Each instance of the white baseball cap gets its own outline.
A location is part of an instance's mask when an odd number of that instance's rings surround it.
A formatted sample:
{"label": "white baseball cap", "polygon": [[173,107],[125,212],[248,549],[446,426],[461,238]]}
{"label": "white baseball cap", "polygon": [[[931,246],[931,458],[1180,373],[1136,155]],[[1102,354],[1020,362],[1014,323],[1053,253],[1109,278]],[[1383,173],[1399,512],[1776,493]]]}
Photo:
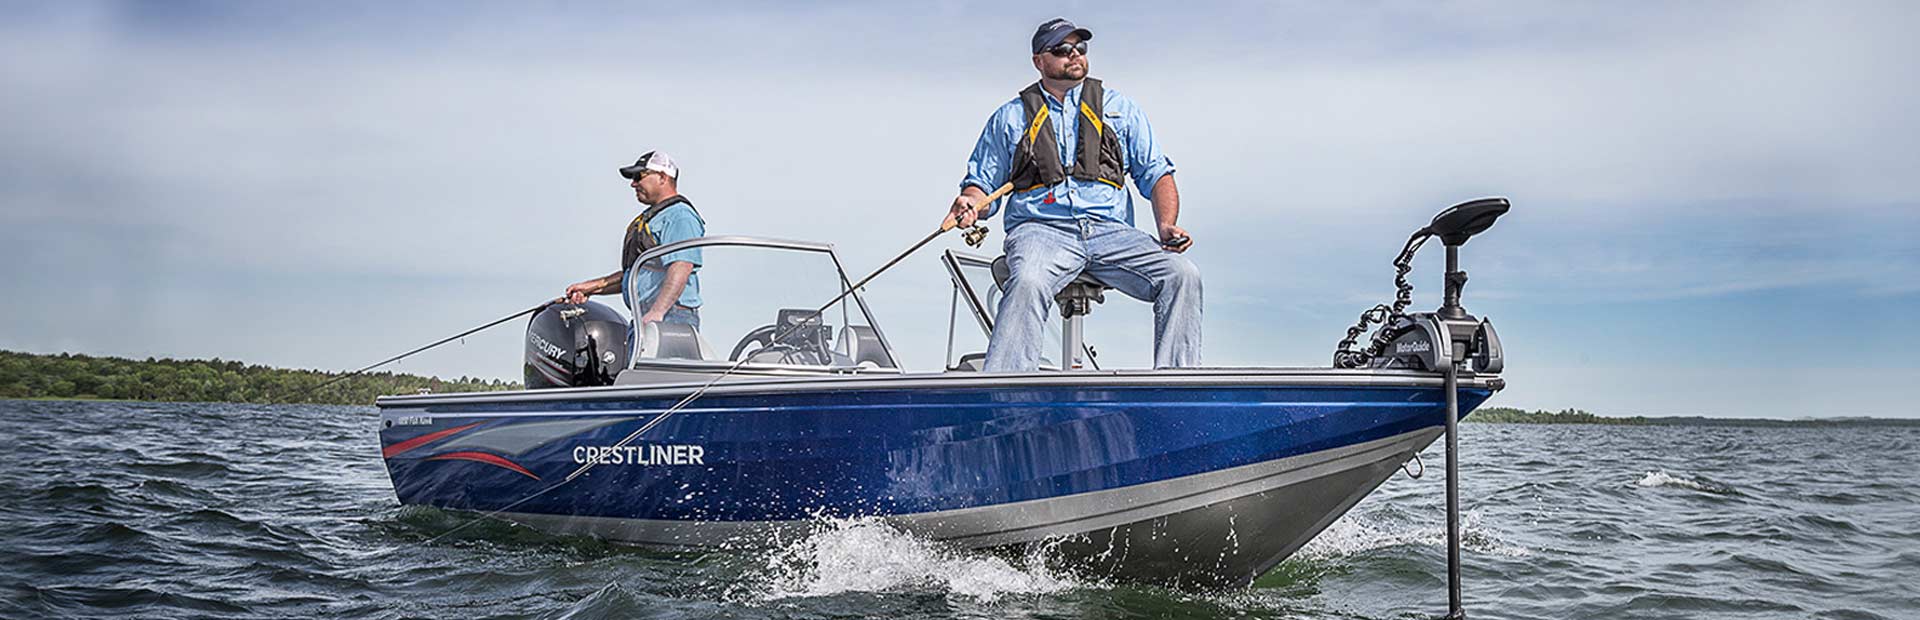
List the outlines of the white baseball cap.
{"label": "white baseball cap", "polygon": [[632,179],[647,171],[660,172],[677,181],[679,174],[679,170],[676,164],[669,155],[661,151],[651,151],[641,156],[633,165],[620,168],[619,171],[622,177]]}

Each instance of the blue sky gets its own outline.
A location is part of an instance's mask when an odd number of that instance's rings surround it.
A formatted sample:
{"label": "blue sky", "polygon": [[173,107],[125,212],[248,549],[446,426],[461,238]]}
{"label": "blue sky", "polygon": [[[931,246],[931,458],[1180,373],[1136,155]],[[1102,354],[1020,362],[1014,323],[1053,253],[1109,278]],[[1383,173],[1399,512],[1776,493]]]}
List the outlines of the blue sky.
{"label": "blue sky", "polygon": [[[134,356],[219,357],[286,366],[350,369],[537,303],[570,282],[611,271],[622,227],[638,208],[611,169],[655,147],[676,154],[712,231],[833,241],[857,277],[920,237],[940,216],[986,114],[1034,78],[1023,47],[1035,23],[1063,14],[1095,30],[1092,72],[1142,104],[1174,160],[1207,289],[1206,358],[1219,365],[1321,365],[1358,312],[1392,296],[1390,261],[1407,234],[1450,203],[1487,194],[1512,197],[1514,212],[1464,250],[1468,308],[1499,325],[1511,363],[1500,405],[1583,408],[1610,415],[1920,416],[1905,391],[1920,375],[1899,331],[1920,290],[1920,75],[1913,3],[1218,3],[687,4],[87,3],[0,5],[0,349]],[[911,367],[935,369],[945,342],[947,292],[931,250],[876,281],[870,301]],[[509,325],[396,365],[398,371],[517,377],[521,334]],[[1150,358],[1150,309],[1119,300],[1102,306],[1087,328],[1109,364],[1143,366]],[[1430,247],[1415,268],[1416,309],[1437,305],[1441,251]]]}

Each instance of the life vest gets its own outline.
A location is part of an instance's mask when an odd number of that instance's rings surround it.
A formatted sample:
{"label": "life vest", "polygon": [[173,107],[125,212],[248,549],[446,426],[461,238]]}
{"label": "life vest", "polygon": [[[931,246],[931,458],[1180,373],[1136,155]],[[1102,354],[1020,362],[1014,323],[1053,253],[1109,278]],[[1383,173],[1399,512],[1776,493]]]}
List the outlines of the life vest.
{"label": "life vest", "polygon": [[[630,270],[639,256],[660,245],[657,234],[650,228],[650,221],[668,208],[678,204],[683,204],[693,211],[698,219],[699,214],[690,201],[682,196],[676,195],[651,206],[634,218],[628,227],[623,245],[622,262],[622,272]],[[661,271],[665,269],[657,258],[642,266],[647,269]]]}
{"label": "life vest", "polygon": [[1016,145],[1009,179],[1016,191],[1028,191],[1057,184],[1069,176],[1082,181],[1097,181],[1118,188],[1123,187],[1124,173],[1118,137],[1103,115],[1104,91],[1100,79],[1086,78],[1083,82],[1079,109],[1075,119],[1078,124],[1075,162],[1071,168],[1063,169],[1050,110],[1040,83],[1036,82],[1019,93],[1028,125]]}

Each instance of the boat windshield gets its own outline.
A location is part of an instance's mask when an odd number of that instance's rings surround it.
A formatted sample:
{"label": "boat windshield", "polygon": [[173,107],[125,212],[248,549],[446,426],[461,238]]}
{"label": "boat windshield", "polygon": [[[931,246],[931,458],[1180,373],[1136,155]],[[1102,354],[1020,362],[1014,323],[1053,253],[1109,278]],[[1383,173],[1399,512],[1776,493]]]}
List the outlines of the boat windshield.
{"label": "boat windshield", "polygon": [[642,255],[628,272],[624,296],[629,311],[637,318],[653,306],[665,273],[656,258],[690,258],[699,264],[688,286],[690,293],[681,295],[663,323],[637,326],[631,358],[633,366],[729,366],[744,359],[742,366],[841,370],[896,369],[896,359],[859,294],[847,295],[821,312],[815,312],[847,290],[851,282],[829,244],[730,236],[693,239],[653,249]]}
{"label": "boat windshield", "polygon": [[[951,249],[946,251],[942,258],[948,270],[954,289],[949,328],[949,337],[945,364],[948,370],[980,370],[984,360],[987,340],[992,328],[1002,294],[993,277],[991,267],[994,257]],[[1053,360],[1054,352],[1060,351],[1062,335],[1058,322],[1050,320],[1043,323],[1045,332],[1040,366],[1045,369],[1058,369],[1058,364]]]}

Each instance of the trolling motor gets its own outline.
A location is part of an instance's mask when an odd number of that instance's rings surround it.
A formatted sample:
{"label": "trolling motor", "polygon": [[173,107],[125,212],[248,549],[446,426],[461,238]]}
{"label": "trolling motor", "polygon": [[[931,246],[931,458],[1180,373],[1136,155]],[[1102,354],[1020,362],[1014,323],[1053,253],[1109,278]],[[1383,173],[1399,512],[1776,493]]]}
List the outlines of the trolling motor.
{"label": "trolling motor", "polygon": [[[1393,305],[1380,305],[1363,313],[1359,322],[1339,344],[1333,360],[1337,368],[1407,369],[1442,372],[1445,404],[1449,609],[1446,619],[1463,619],[1459,515],[1458,466],[1459,374],[1464,371],[1479,374],[1498,374],[1505,368],[1500,342],[1490,322],[1469,315],[1459,303],[1468,276],[1458,265],[1458,248],[1473,236],[1490,228],[1496,219],[1511,209],[1508,199],[1495,197],[1464,202],[1442,211],[1427,227],[1415,232],[1395,262],[1397,297]],[[1414,255],[1426,240],[1437,236],[1446,247],[1446,271],[1442,305],[1435,312],[1402,314],[1411,301],[1412,286],[1405,281]],[[1351,348],[1368,323],[1382,323],[1367,347],[1357,352]],[[1503,385],[1500,379],[1493,379],[1494,390]]]}
{"label": "trolling motor", "polygon": [[[1460,304],[1467,275],[1458,265],[1458,248],[1474,235],[1486,230],[1511,207],[1508,199],[1495,197],[1479,199],[1455,205],[1438,214],[1429,225],[1415,232],[1395,262],[1397,297],[1392,305],[1381,304],[1367,311],[1338,345],[1334,358],[1335,368],[1374,368],[1437,371],[1469,361],[1472,373],[1497,374],[1503,370],[1504,360],[1498,337],[1490,322],[1471,316]],[[1446,247],[1446,269],[1442,306],[1433,312],[1407,314],[1403,311],[1411,303],[1412,287],[1406,280],[1414,256],[1424,242],[1437,236]],[[1366,348],[1353,350],[1354,344],[1370,323],[1381,323]]]}

